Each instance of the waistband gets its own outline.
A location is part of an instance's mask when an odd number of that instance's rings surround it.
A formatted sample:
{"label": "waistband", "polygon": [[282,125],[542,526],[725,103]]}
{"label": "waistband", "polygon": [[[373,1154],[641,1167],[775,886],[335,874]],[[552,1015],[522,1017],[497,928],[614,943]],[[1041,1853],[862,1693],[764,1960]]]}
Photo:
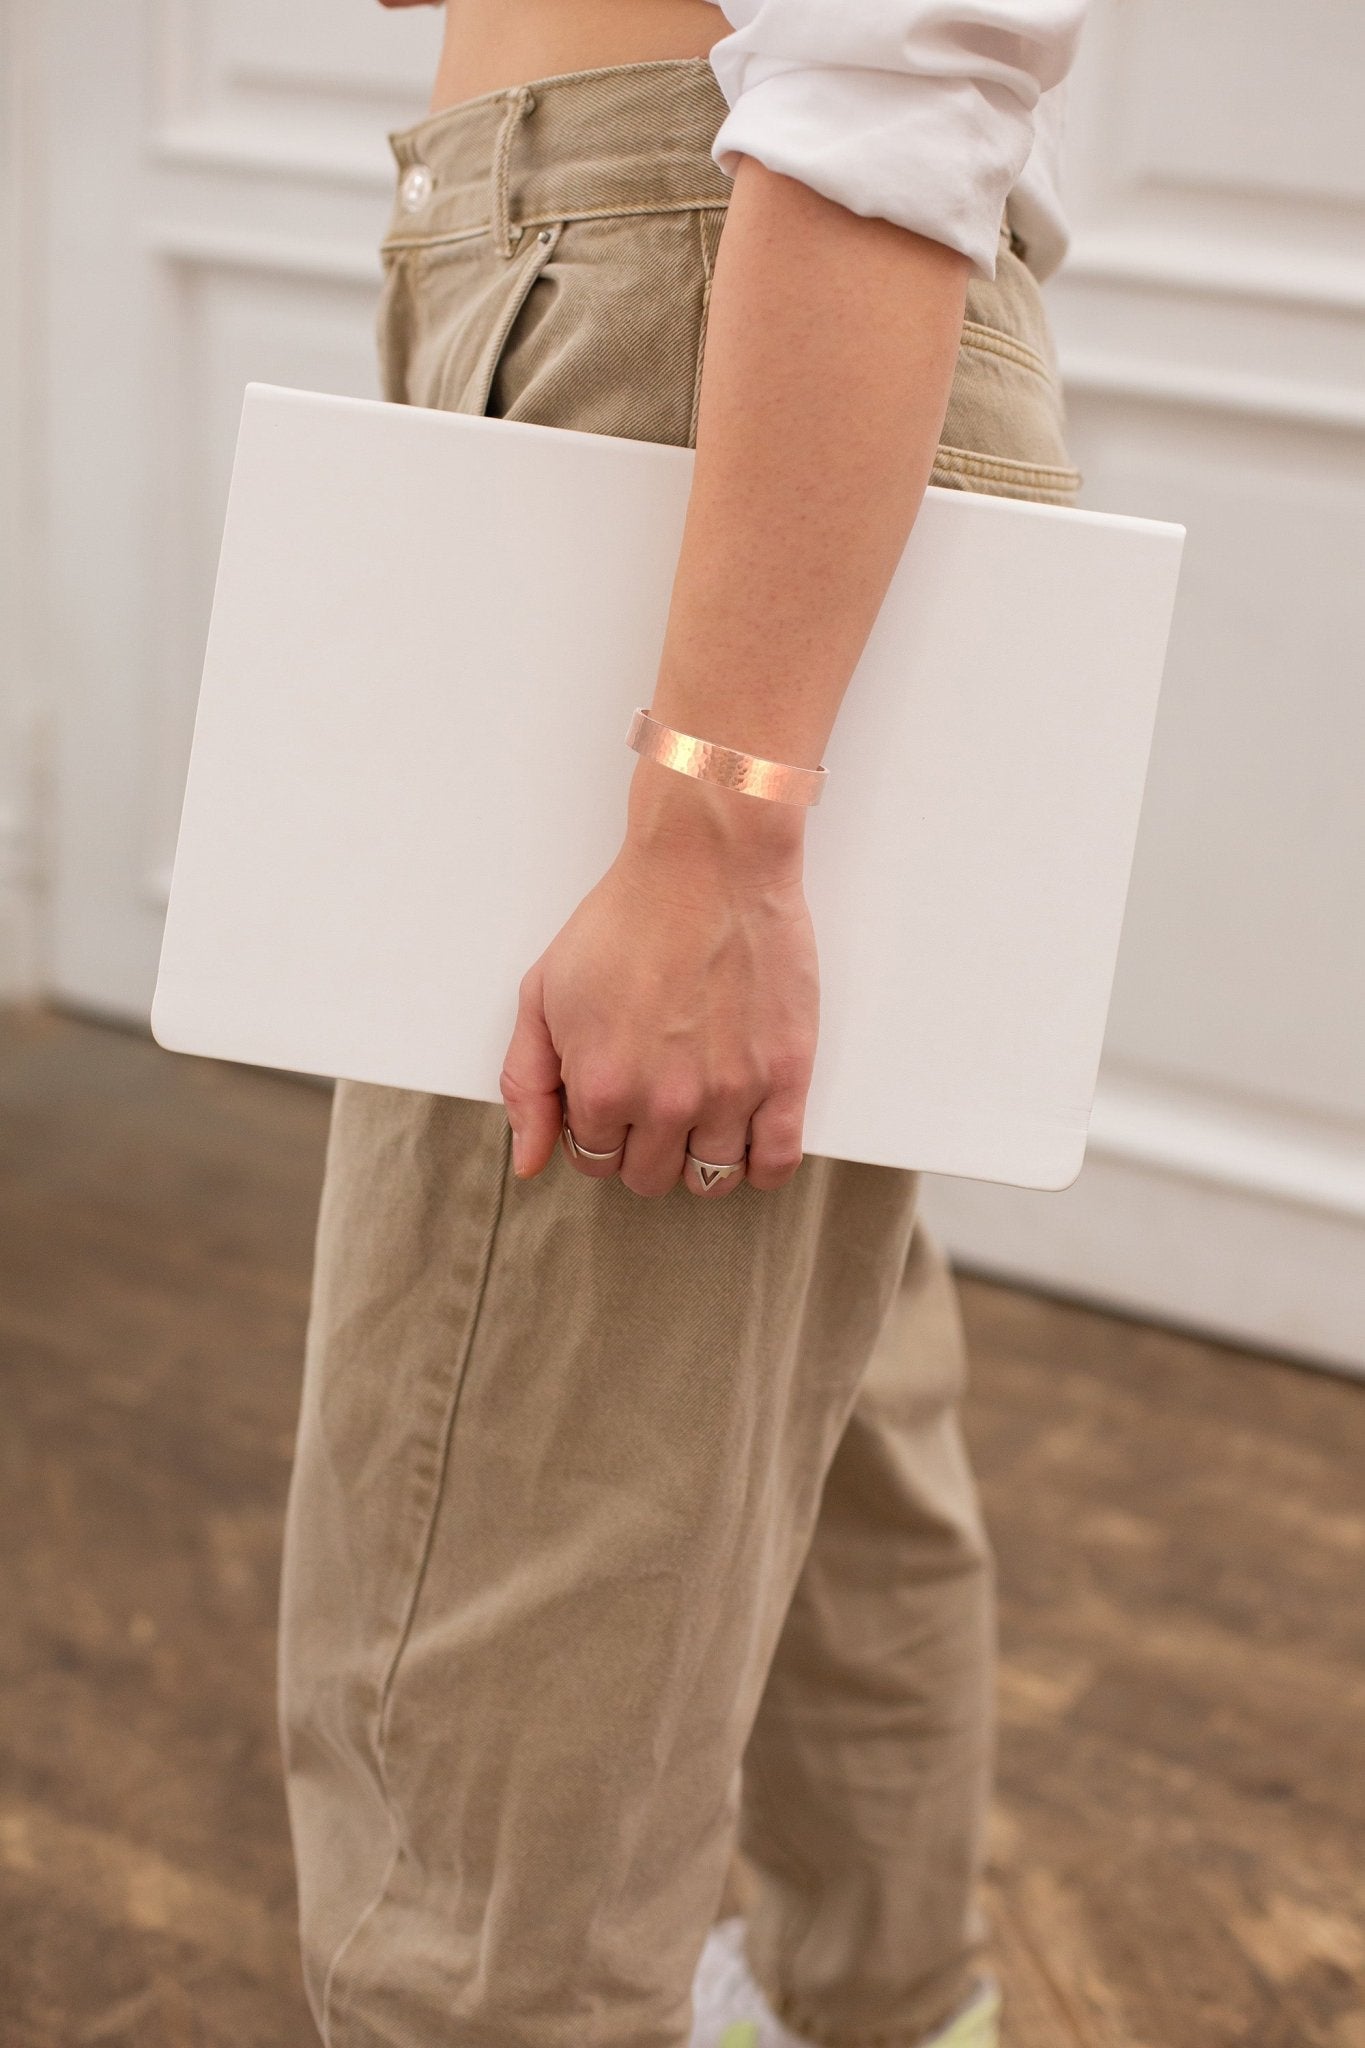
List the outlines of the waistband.
{"label": "waistband", "polygon": [[454,240],[491,231],[503,253],[511,254],[526,229],[563,219],[726,206],[733,184],[709,155],[728,105],[706,57],[658,60],[558,74],[462,101],[388,137],[400,176],[386,247]]}

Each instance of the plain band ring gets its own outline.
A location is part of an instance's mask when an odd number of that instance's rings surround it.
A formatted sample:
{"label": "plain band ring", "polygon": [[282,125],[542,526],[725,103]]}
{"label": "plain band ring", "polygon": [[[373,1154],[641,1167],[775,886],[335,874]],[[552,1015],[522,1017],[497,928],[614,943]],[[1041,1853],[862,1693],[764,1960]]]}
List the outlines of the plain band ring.
{"label": "plain band ring", "polygon": [[603,1152],[592,1151],[582,1146],[574,1137],[566,1115],[563,1120],[562,1127],[563,1136],[570,1156],[598,1162],[614,1159],[625,1150],[625,1141],[609,1151]]}
{"label": "plain band ring", "polygon": [[747,1152],[739,1161],[727,1163],[716,1163],[703,1161],[688,1148],[685,1155],[686,1160],[696,1167],[703,1187],[708,1190],[719,1181],[734,1173],[741,1172],[747,1165]]}

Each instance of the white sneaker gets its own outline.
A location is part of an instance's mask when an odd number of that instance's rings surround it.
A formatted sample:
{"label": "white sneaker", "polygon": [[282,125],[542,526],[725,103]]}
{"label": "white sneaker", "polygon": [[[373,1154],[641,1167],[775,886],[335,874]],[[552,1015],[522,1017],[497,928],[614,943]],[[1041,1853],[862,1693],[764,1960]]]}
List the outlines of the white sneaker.
{"label": "white sneaker", "polygon": [[[744,1951],[744,1919],[736,1914],[716,1924],[710,1931],[697,1967],[693,1988],[694,2022],[690,2048],[812,2048],[812,2044],[788,2030],[772,2012],[749,1969]],[[920,2044],[920,2048],[999,2048],[1000,1992],[993,1978],[982,1978],[966,2003],[951,2020]]]}

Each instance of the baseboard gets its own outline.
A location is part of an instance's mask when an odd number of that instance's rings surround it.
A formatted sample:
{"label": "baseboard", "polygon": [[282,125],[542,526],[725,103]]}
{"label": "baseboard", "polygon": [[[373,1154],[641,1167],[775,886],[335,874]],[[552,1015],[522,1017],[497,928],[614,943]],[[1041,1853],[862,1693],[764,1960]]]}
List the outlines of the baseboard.
{"label": "baseboard", "polygon": [[1085,1168],[1071,1190],[1046,1195],[956,1179],[926,1179],[924,1212],[960,1268],[1033,1286],[1283,1356],[1365,1378],[1365,1132],[1219,1101],[1164,1085],[1124,1078],[1104,1082],[1098,1095]]}
{"label": "baseboard", "polygon": [[38,993],[40,979],[37,906],[30,850],[15,807],[0,804],[0,1004],[29,1000]]}

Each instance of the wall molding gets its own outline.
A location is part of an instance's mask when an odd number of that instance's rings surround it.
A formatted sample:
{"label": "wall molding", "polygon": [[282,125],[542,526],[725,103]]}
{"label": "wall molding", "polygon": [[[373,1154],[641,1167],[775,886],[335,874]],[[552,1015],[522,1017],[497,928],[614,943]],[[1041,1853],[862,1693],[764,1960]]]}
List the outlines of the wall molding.
{"label": "wall molding", "polygon": [[1159,1081],[1122,1076],[1103,1080],[1097,1095],[1085,1168],[1071,1190],[1048,1195],[958,1180],[926,1180],[925,1213],[960,1267],[1365,1378],[1365,1129],[1353,1132],[1250,1104],[1230,1103]]}
{"label": "wall molding", "polygon": [[1365,316],[1365,263],[1312,250],[1302,254],[1228,237],[1217,239],[1162,230],[1115,228],[1107,231],[1077,229],[1065,261],[1064,276],[1072,281],[1130,285],[1139,290],[1186,294],[1205,299],[1217,297],[1311,310]]}
{"label": "wall molding", "polygon": [[37,924],[37,875],[32,822],[14,801],[0,805],[0,1004],[29,1000],[39,993],[40,969]]}
{"label": "wall molding", "polygon": [[1163,406],[1193,409],[1212,415],[1232,415],[1306,427],[1356,433],[1365,431],[1365,391],[1233,370],[1225,366],[1191,367],[1160,362],[1150,357],[1125,356],[1103,349],[1066,343],[1059,348],[1059,365],[1065,390],[1090,396],[1113,397]]}
{"label": "wall molding", "polygon": [[393,179],[392,162],[371,147],[323,146],[313,137],[290,138],[287,131],[273,135],[263,147],[259,125],[235,120],[199,118],[174,122],[160,129],[152,144],[153,156],[166,170],[249,176],[276,182],[283,177],[311,184],[354,187],[371,194],[391,190]]}
{"label": "wall molding", "polygon": [[1352,1134],[1340,1125],[1321,1127],[1306,1118],[1249,1102],[1214,1101],[1205,1093],[1181,1089],[1156,1079],[1128,1075],[1107,1078],[1097,1093],[1088,1150],[1092,1156],[1189,1178],[1365,1225],[1365,1126]]}
{"label": "wall molding", "polygon": [[148,24],[153,87],[150,153],[158,171],[184,170],[289,179],[319,186],[382,190],[393,174],[384,135],[417,119],[425,112],[441,34],[439,16],[422,7],[383,17],[377,8],[354,10],[341,19],[320,0],[290,10],[290,23],[277,23],[270,9],[246,13],[228,0],[156,0]]}
{"label": "wall molding", "polygon": [[267,237],[176,222],[152,220],[145,229],[144,243],[150,254],[168,261],[220,271],[234,270],[286,276],[304,281],[330,283],[377,291],[382,273],[375,245],[349,245],[312,237]]}

